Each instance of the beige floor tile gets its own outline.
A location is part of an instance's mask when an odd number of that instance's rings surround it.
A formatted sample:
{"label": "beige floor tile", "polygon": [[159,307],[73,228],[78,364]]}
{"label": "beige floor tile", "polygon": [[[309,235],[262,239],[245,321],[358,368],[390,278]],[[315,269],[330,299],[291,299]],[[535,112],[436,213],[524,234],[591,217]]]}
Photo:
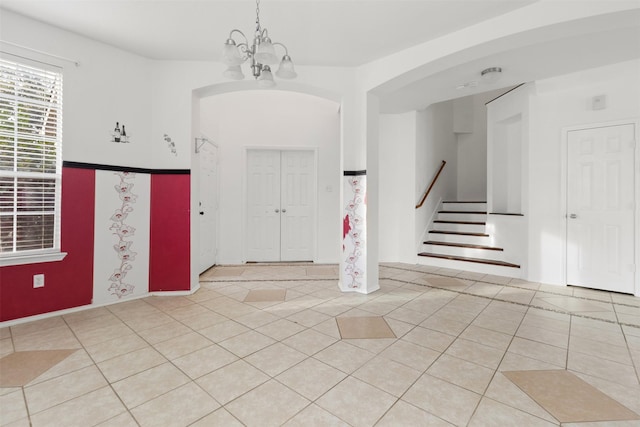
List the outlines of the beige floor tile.
{"label": "beige floor tile", "polygon": [[374,425],[391,406],[395,403],[396,399],[391,395],[361,381],[352,377],[348,377],[316,401],[316,404],[336,416],[353,426],[369,426]]}
{"label": "beige floor tile", "polygon": [[318,406],[312,403],[283,425],[286,427],[349,427],[349,424],[346,423]]}
{"label": "beige floor tile", "polygon": [[306,359],[307,355],[281,343],[275,343],[243,359],[262,371],[273,377]]}
{"label": "beige floor tile", "polygon": [[623,385],[634,386],[638,386],[638,377],[633,367],[628,365],[622,364],[597,357],[575,352],[570,352],[568,358],[567,369],[573,371],[579,372],[618,383]]}
{"label": "beige floor tile", "polygon": [[640,415],[636,414],[567,370],[546,370],[544,371],[517,371],[507,372],[503,374],[525,392],[541,406],[561,422],[584,422],[626,420],[640,420]]}
{"label": "beige floor tile", "polygon": [[286,319],[281,319],[276,321],[257,328],[256,331],[261,333],[275,340],[279,341],[289,337],[305,329],[304,327],[297,324]]}
{"label": "beige floor tile", "polygon": [[14,350],[12,338],[8,338],[0,339],[0,357],[3,357],[14,352]]}
{"label": "beige floor tile", "polygon": [[331,345],[337,341],[336,339],[317,331],[308,329],[292,336],[284,340],[283,343],[297,350],[310,356],[313,355]]}
{"label": "beige floor tile", "polygon": [[506,377],[502,372],[497,372],[484,395],[484,396],[509,406],[515,408],[539,418],[553,423],[557,423],[556,419],[539,405],[517,386]]}
{"label": "beige floor tile", "polygon": [[159,426],[167,427],[176,426],[186,426],[196,421],[220,407],[219,403],[212,398],[194,383],[189,383],[133,409],[132,413],[141,426],[150,426],[154,427]]}
{"label": "beige floor tile", "polygon": [[134,351],[139,350],[148,346],[148,343],[137,335],[132,333],[112,340],[84,347],[94,361],[97,363]]}
{"label": "beige floor tile", "polygon": [[402,337],[402,341],[406,341],[426,347],[439,352],[443,352],[457,338],[451,335],[425,328],[421,327],[417,327]]}
{"label": "beige floor tile", "polygon": [[309,358],[279,375],[276,379],[303,396],[310,400],[315,400],[345,378],[347,374],[313,358]]}
{"label": "beige floor tile", "polygon": [[4,425],[27,418],[28,414],[22,390],[18,388],[18,390],[0,396],[0,425]]}
{"label": "beige floor tile", "polygon": [[418,371],[423,372],[440,356],[440,352],[435,351],[406,341],[400,340],[386,348],[379,356],[395,361]]}
{"label": "beige floor tile", "polygon": [[1,358],[0,361],[0,387],[18,387],[26,385],[48,370],[64,360],[76,351],[74,348],[70,350],[42,350],[15,352]]}
{"label": "beige floor tile", "polygon": [[172,360],[183,356],[203,348],[210,346],[212,342],[200,334],[193,332],[191,332],[165,341],[163,341],[154,345],[155,349],[164,355],[167,359]]}
{"label": "beige floor tile", "polygon": [[514,302],[521,304],[529,304],[532,300],[535,295],[535,291],[534,290],[514,288],[515,287],[505,287],[499,292],[495,296],[495,298],[500,300]]}
{"label": "beige floor tile", "polygon": [[128,327],[137,332],[156,327],[168,324],[175,321],[172,317],[161,311],[157,311],[150,313],[128,317],[123,318],[123,319]]}
{"label": "beige floor tile", "polygon": [[465,289],[465,292],[475,295],[483,296],[491,298],[495,297],[498,293],[504,289],[504,287],[497,285],[488,283],[478,282]]}
{"label": "beige floor tile", "polygon": [[221,342],[227,339],[241,334],[250,330],[250,329],[245,326],[231,320],[229,320],[224,322],[214,325],[199,331],[200,334],[203,335],[215,343]]}
{"label": "beige floor tile", "polygon": [[42,374],[28,384],[30,386],[51,379],[94,365],[93,361],[87,353],[84,350],[80,349],[75,351],[69,356]]}
{"label": "beige floor tile", "polygon": [[329,319],[316,325],[311,328],[313,330],[324,334],[336,339],[337,340],[341,339],[340,332],[334,317]]}
{"label": "beige floor tile", "polygon": [[402,399],[403,400],[455,425],[466,425],[480,400],[481,396],[468,390],[426,374],[425,374],[409,389]]}
{"label": "beige floor tile", "polygon": [[24,390],[30,414],[34,414],[103,387],[107,384],[104,378],[98,369],[94,365],[32,386],[25,387]]}
{"label": "beige floor tile", "polygon": [[477,409],[468,425],[469,427],[500,426],[512,425],[532,427],[548,427],[557,426],[557,423],[552,423],[506,405],[485,397],[481,401]]}
{"label": "beige floor tile", "polygon": [[331,346],[315,354],[314,357],[315,358],[348,374],[349,374],[362,366],[367,362],[374,357],[374,354],[368,351],[359,348],[341,341],[339,341]]}
{"label": "beige floor tile", "polygon": [[47,426],[84,427],[97,424],[101,422],[109,419],[125,411],[124,407],[113,391],[110,387],[103,387],[99,389],[80,396],[36,414],[31,417],[33,427]]}
{"label": "beige floor tile", "polygon": [[363,339],[386,338],[396,338],[395,335],[382,316],[368,316],[366,317],[340,317],[336,318],[339,330],[343,339]]}
{"label": "beige floor tile", "polygon": [[627,346],[618,346],[603,342],[595,341],[579,337],[571,337],[569,349],[572,352],[577,352],[596,357],[600,357],[615,362],[629,365],[633,365]]}
{"label": "beige floor tile", "polygon": [[218,345],[215,344],[210,346],[173,360],[173,364],[179,368],[191,378],[195,379],[214,371],[237,360],[238,357]]}
{"label": "beige floor tile", "polygon": [[151,347],[147,347],[140,350],[134,351],[108,360],[97,364],[100,369],[108,381],[112,383],[166,362],[166,359],[161,354]]}
{"label": "beige floor tile", "polygon": [[141,337],[149,343],[153,345],[191,332],[189,328],[177,321],[172,321],[170,323],[141,331],[138,332],[140,337]]}
{"label": "beige floor tile", "polygon": [[189,378],[173,365],[168,362],[163,364],[149,369],[124,379],[113,384],[113,387],[127,407],[131,409],[158,396],[189,382]]}
{"label": "beige floor tile", "polygon": [[228,320],[227,318],[221,315],[208,310],[204,313],[185,317],[179,321],[195,331],[198,331],[220,323],[224,322]]}
{"label": "beige floor tile", "polygon": [[376,425],[376,427],[420,426],[431,427],[450,427],[454,425],[427,412],[405,402],[400,400],[388,411]]}
{"label": "beige floor tile", "polygon": [[445,354],[477,364],[493,370],[497,368],[503,357],[504,351],[488,346],[464,339],[459,338],[450,345]]}
{"label": "beige floor tile", "polygon": [[281,319],[275,315],[265,311],[259,311],[257,312],[234,318],[235,321],[244,325],[251,329],[255,329],[262,326],[267,325]]}
{"label": "beige floor tile", "polygon": [[503,333],[490,330],[471,325],[458,337],[496,348],[502,350],[506,350],[511,342],[512,336]]}
{"label": "beige floor tile", "polygon": [[182,296],[178,297],[174,297],[168,298],[164,296],[152,296],[143,300],[143,301],[163,311],[168,311],[173,310],[177,308],[195,304],[187,298]]}
{"label": "beige floor tile", "polygon": [[388,318],[397,320],[413,325],[417,325],[424,321],[432,313],[426,313],[410,309],[403,307],[399,307],[386,315],[385,317]]}
{"label": "beige floor tile", "polygon": [[396,337],[400,338],[407,334],[410,331],[416,327],[411,324],[398,320],[387,317],[385,319],[392,330],[396,336]]}
{"label": "beige floor tile", "polygon": [[225,404],[267,381],[269,377],[246,362],[239,360],[235,362],[217,370],[200,378],[196,381],[199,385],[219,402]]}
{"label": "beige floor tile", "polygon": [[254,302],[277,301],[284,301],[286,296],[286,289],[258,289],[254,290],[251,290],[247,295],[244,300],[244,302]]}
{"label": "beige floor tile", "polygon": [[562,367],[566,366],[567,353],[566,349],[518,337],[514,337],[513,341],[509,347],[508,352],[535,359],[552,364],[556,366]]}
{"label": "beige floor tile", "polygon": [[239,357],[245,357],[262,349],[276,342],[272,339],[255,331],[249,331],[228,339],[218,344],[233,353]]}
{"label": "beige floor tile", "polygon": [[226,409],[243,423],[248,426],[280,426],[307,406],[310,402],[306,399],[285,386],[273,380],[271,380],[261,385],[230,403],[226,405]]}
{"label": "beige floor tile", "polygon": [[311,309],[307,309],[294,314],[288,317],[287,319],[293,322],[301,325],[307,327],[312,327],[330,318],[328,315]]}
{"label": "beige floor tile", "polygon": [[58,316],[54,316],[56,317],[47,318],[30,322],[27,322],[12,326],[10,328],[6,328],[8,332],[10,329],[11,334],[14,338],[35,333],[38,332],[42,332],[53,328],[57,328],[66,326],[66,324],[62,317]]}
{"label": "beige floor tile", "polygon": [[45,350],[68,349],[80,348],[81,344],[71,330],[66,325],[49,328],[24,335],[12,336],[14,351]]}
{"label": "beige floor tile", "polygon": [[397,339],[391,338],[386,338],[384,339],[380,338],[378,339],[344,339],[343,342],[353,345],[364,350],[366,350],[374,354],[378,354],[384,350],[393,343],[397,341]]}
{"label": "beige floor tile", "polygon": [[430,375],[444,380],[480,394],[483,394],[492,379],[494,373],[493,369],[486,368],[476,364],[444,354],[430,366],[427,372]]}
{"label": "beige floor tile", "polygon": [[376,357],[354,372],[352,376],[359,379],[384,391],[397,397],[399,397],[415,382],[422,372],[408,367],[404,365],[382,357]]}
{"label": "beige floor tile", "polygon": [[243,424],[232,415],[224,408],[219,408],[210,414],[202,418],[196,422],[190,425],[190,427],[243,427]]}
{"label": "beige floor tile", "polygon": [[583,380],[633,411],[637,414],[640,414],[640,385],[632,386],[621,385],[621,384],[577,372],[572,373]]}
{"label": "beige floor tile", "polygon": [[123,323],[117,323],[112,325],[84,331],[75,331],[75,334],[80,342],[85,346],[89,346],[114,339],[124,335],[129,335],[133,330]]}
{"label": "beige floor tile", "polygon": [[137,423],[129,412],[125,412],[110,419],[101,423],[97,424],[97,427],[138,427]]}

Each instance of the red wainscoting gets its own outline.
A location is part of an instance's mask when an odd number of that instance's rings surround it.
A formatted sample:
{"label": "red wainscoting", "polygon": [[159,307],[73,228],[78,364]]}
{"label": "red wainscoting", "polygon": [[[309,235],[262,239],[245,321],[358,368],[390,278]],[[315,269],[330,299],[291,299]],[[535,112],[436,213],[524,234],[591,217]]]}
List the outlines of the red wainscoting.
{"label": "red wainscoting", "polygon": [[151,185],[150,251],[149,291],[190,291],[190,174],[156,174],[151,176]]}
{"label": "red wainscoting", "polygon": [[[68,253],[63,261],[5,267],[0,268],[0,322],[69,308],[90,304],[93,293],[94,214],[95,198],[95,174],[94,170],[70,168],[64,167],[62,174],[61,217],[61,250]],[[33,278],[35,274],[45,274],[45,286],[41,288],[33,288]]]}

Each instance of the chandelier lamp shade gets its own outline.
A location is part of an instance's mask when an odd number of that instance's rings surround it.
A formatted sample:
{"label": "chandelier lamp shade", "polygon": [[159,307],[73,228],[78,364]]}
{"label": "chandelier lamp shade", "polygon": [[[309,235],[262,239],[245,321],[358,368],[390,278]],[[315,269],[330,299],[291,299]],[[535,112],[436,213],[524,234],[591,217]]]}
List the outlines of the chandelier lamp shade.
{"label": "chandelier lamp shade", "polygon": [[[251,43],[242,31],[235,29],[231,31],[224,45],[222,58],[227,67],[223,74],[224,77],[235,80],[242,80],[245,76],[240,66],[249,60],[252,74],[260,87],[267,88],[275,86],[274,78],[271,67],[279,63],[279,67],[275,73],[278,78],[292,79],[297,76],[293,63],[284,44],[272,41],[269,37],[268,30],[261,27],[259,15],[259,0],[256,0],[256,29]],[[276,53],[276,46],[284,48],[284,55],[280,60]]]}

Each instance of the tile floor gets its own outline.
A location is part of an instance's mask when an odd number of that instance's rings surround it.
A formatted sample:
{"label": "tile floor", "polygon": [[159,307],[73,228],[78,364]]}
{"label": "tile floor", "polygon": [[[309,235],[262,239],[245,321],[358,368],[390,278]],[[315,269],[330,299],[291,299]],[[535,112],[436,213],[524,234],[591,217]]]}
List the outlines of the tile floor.
{"label": "tile floor", "polygon": [[[0,357],[41,352],[53,367],[26,375],[23,386],[12,384],[0,388],[0,426],[280,426],[640,426],[640,382],[640,298],[585,289],[556,287],[507,278],[403,264],[385,264],[380,267],[381,289],[369,295],[343,294],[337,288],[337,267],[308,265],[215,267],[201,277],[202,289],[189,297],[150,297],[0,329]],[[522,390],[537,384],[517,386],[511,379],[523,375],[512,371],[556,371],[610,398],[628,420],[604,422],[561,422],[540,404]],[[377,329],[391,328],[385,338],[342,338],[339,327],[357,334],[365,320],[342,324],[349,317],[370,318]],[[59,362],[61,353],[46,350],[76,350]]]}

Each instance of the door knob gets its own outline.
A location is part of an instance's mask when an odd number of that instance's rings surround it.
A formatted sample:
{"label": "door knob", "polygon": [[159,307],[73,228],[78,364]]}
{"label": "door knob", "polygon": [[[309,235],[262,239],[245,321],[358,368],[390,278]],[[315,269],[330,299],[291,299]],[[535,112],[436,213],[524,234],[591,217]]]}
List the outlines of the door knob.
{"label": "door knob", "polygon": [[199,213],[200,215],[204,215],[204,211],[200,211]]}
{"label": "door knob", "polygon": [[279,213],[281,211],[279,209],[275,209],[275,213]]}
{"label": "door knob", "polygon": [[286,213],[286,209],[282,209],[282,213]]}
{"label": "door knob", "polygon": [[577,214],[571,214],[568,216],[572,219],[576,219],[577,218]]}

